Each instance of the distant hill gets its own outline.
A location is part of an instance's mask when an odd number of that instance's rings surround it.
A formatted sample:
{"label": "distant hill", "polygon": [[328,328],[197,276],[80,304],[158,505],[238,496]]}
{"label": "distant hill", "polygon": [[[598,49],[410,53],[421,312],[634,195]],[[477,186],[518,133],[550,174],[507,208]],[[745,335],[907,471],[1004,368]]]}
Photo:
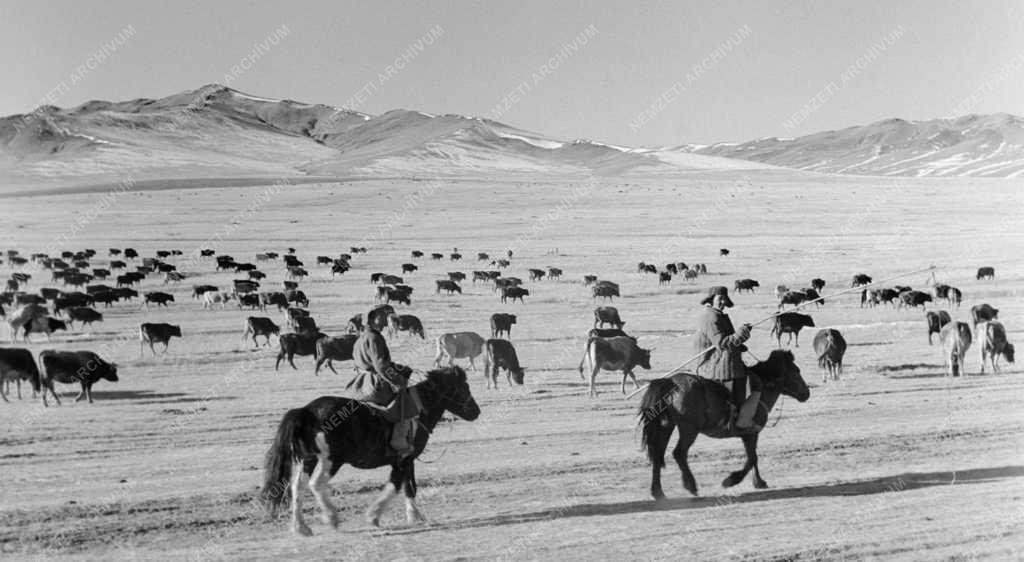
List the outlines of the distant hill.
{"label": "distant hill", "polygon": [[676,149],[684,152],[740,159],[809,171],[827,173],[892,176],[926,176],[1019,177],[1024,174],[1024,119],[1010,114],[991,114],[925,121],[885,120],[867,125],[817,133],[791,139],[767,138],[741,143],[721,143],[710,145],[685,145]]}

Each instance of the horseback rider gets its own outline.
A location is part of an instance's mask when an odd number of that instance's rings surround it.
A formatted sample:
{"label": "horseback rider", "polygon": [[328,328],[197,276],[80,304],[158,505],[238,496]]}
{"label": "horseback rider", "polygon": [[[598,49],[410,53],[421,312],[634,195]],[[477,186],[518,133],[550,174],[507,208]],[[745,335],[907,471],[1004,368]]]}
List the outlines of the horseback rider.
{"label": "horseback rider", "polygon": [[416,417],[421,409],[415,390],[408,388],[408,381],[413,371],[410,367],[392,362],[389,349],[381,330],[385,324],[388,313],[392,311],[391,306],[381,305],[364,314],[363,330],[353,346],[353,358],[357,375],[347,386],[355,394],[357,399],[387,407],[385,416],[395,423],[389,445],[400,459],[414,452]]}
{"label": "horseback rider", "polygon": [[[744,342],[750,338],[751,324],[743,324],[737,331],[723,308],[734,306],[725,286],[715,286],[710,288],[707,295],[701,302],[705,307],[698,320],[695,342],[696,352],[715,347],[705,353],[695,370],[698,375],[717,381],[724,385],[730,394],[733,410],[730,420],[735,420],[734,427],[740,430],[752,429],[761,394],[761,381],[757,376],[749,372],[741,357],[742,352],[748,350]],[[746,395],[748,384],[751,390],[750,395]]]}

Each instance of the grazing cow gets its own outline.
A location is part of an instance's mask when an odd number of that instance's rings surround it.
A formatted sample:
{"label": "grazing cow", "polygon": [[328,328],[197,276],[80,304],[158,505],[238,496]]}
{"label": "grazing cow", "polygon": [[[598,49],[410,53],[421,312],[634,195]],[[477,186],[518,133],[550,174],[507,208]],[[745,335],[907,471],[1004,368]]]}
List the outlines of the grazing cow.
{"label": "grazing cow", "polygon": [[170,271],[165,274],[164,283],[165,284],[172,282],[180,282],[185,279],[185,275],[179,272],[175,271]]}
{"label": "grazing cow", "polygon": [[609,281],[597,281],[591,289],[593,298],[603,298],[610,301],[615,297],[620,297],[619,287],[618,285]]}
{"label": "grazing cow", "polygon": [[163,292],[156,291],[144,293],[144,304],[148,307],[149,303],[153,303],[157,305],[162,305],[166,307],[168,302],[173,302],[174,298],[173,295]]}
{"label": "grazing cow", "polygon": [[242,338],[243,342],[251,336],[255,346],[259,346],[256,337],[261,335],[265,337],[265,345],[269,347],[269,335],[280,336],[280,327],[275,324],[271,319],[264,317],[253,317],[251,316],[246,319],[246,327]]}
{"label": "grazing cow", "polygon": [[942,346],[948,375],[956,377],[966,373],[965,366],[965,356],[972,343],[972,331],[966,323],[958,321],[952,321],[942,328],[940,332],[940,342]]}
{"label": "grazing cow", "polygon": [[354,346],[359,336],[351,333],[336,337],[324,337],[317,340],[315,344],[314,355],[316,362],[315,370],[314,374],[317,375],[322,365],[326,362],[328,367],[336,374],[338,373],[333,366],[333,361],[345,361],[353,359]]}
{"label": "grazing cow", "polygon": [[512,299],[513,304],[517,298],[522,303],[524,303],[523,297],[530,294],[528,290],[517,286],[511,286],[503,289],[501,298],[501,302],[507,302],[508,299]]}
{"label": "grazing cow", "polygon": [[41,326],[47,322],[49,312],[46,307],[38,304],[28,304],[20,307],[7,317],[7,322],[9,326],[12,338],[12,342],[16,340],[18,331],[24,329],[27,333],[31,324],[35,323]]}
{"label": "grazing cow", "polygon": [[672,278],[672,274],[666,271],[659,273],[659,285],[667,284],[671,282]]}
{"label": "grazing cow", "polygon": [[804,327],[814,327],[815,325],[811,316],[795,312],[786,312],[776,315],[774,325],[771,331],[771,336],[776,338],[779,347],[782,347],[781,338],[782,334],[789,334],[787,341],[787,346],[794,338],[794,334],[796,342],[794,346],[799,347],[799,332]]}
{"label": "grazing cow", "polygon": [[40,373],[34,358],[29,350],[20,348],[0,348],[0,396],[5,402],[9,402],[7,397],[9,385],[12,381],[16,383],[18,400],[22,399],[21,390],[21,380],[27,380],[31,385],[34,393],[41,391],[41,380]]}
{"label": "grazing cow", "polygon": [[624,337],[629,337],[636,339],[625,332],[621,329],[615,328],[593,328],[588,333],[588,338],[592,338],[597,337],[601,338]]}
{"label": "grazing cow", "polygon": [[443,290],[447,292],[449,295],[456,292],[460,294],[462,293],[461,288],[455,281],[449,280],[436,280],[436,289],[435,293],[438,294]]}
{"label": "grazing cow", "polygon": [[193,285],[192,299],[200,299],[206,292],[215,291],[219,290],[217,286],[211,285]]}
{"label": "grazing cow", "polygon": [[899,307],[905,306],[913,308],[920,306],[926,308],[925,302],[932,302],[932,297],[930,294],[920,291],[914,290],[910,290],[899,293],[900,301]]}
{"label": "grazing cow", "polygon": [[447,356],[449,366],[453,365],[455,359],[468,358],[472,369],[476,371],[474,359],[482,353],[485,340],[479,335],[473,332],[457,332],[443,334],[437,338],[437,353],[435,359],[435,366],[440,366],[442,359]]}
{"label": "grazing cow", "polygon": [[517,316],[513,314],[501,313],[496,313],[491,315],[490,321],[492,332],[492,338],[499,338],[503,332],[506,337],[510,339],[510,333],[512,325],[516,324],[517,320]]}
{"label": "grazing cow", "polygon": [[458,261],[462,258],[461,254],[456,252],[457,253],[451,253],[449,258],[453,261]]}
{"label": "grazing cow", "polygon": [[402,277],[394,275],[382,275],[379,279],[379,283],[386,285],[396,285],[404,283],[404,279]]}
{"label": "grazing cow", "polygon": [[400,331],[408,332],[412,335],[419,335],[421,339],[425,339],[425,335],[422,323],[418,317],[406,314],[400,315],[392,313],[387,316],[389,333],[392,337]]}
{"label": "grazing cow", "polygon": [[287,302],[293,303],[305,307],[309,307],[309,300],[302,290],[294,289],[292,290],[288,290],[284,292]]}
{"label": "grazing cow", "polygon": [[487,388],[491,388],[492,382],[495,391],[498,387],[497,379],[500,368],[506,371],[509,386],[512,386],[514,380],[516,384],[522,385],[524,381],[525,369],[520,365],[516,351],[512,343],[502,339],[489,339],[485,343],[484,375],[487,382]]}
{"label": "grazing cow", "polygon": [[392,302],[402,303],[407,305],[411,305],[411,299],[409,294],[404,291],[393,289],[387,289],[386,294],[385,302],[389,304]]}
{"label": "grazing cow", "polygon": [[267,306],[273,305],[277,307],[279,312],[287,309],[289,305],[286,294],[283,292],[263,292],[259,294],[260,301],[265,311]]}
{"label": "grazing cow", "polygon": [[238,307],[240,311],[244,307],[248,307],[252,310],[265,310],[262,300],[259,294],[253,293],[243,294],[238,296]]}
{"label": "grazing cow", "polygon": [[466,279],[466,275],[462,272],[449,272],[447,273],[449,280],[453,281],[458,282],[464,281]]}
{"label": "grazing cow", "polygon": [[598,279],[599,278],[595,275],[585,275],[583,278],[584,285],[587,286],[594,284]]}
{"label": "grazing cow", "polygon": [[815,278],[811,280],[811,286],[814,290],[819,292],[823,290],[826,284],[825,280],[819,278]]}
{"label": "grazing cow", "polygon": [[415,250],[411,252],[411,257],[415,259],[418,258],[422,258],[424,254],[423,255],[423,251]]}
{"label": "grazing cow", "polygon": [[347,272],[351,268],[347,264],[341,263],[334,263],[331,267],[332,277],[339,274],[343,274]]}
{"label": "grazing cow", "polygon": [[594,314],[594,328],[603,327],[606,323],[618,329],[622,329],[625,323],[621,319],[617,308],[609,306],[595,307]]}
{"label": "grazing cow", "polygon": [[118,270],[122,270],[126,269],[127,265],[125,262],[117,260],[112,260],[109,264],[109,268],[111,271]]}
{"label": "grazing cow", "polygon": [[275,363],[275,371],[278,370],[281,361],[286,357],[289,364],[296,370],[298,370],[293,361],[294,355],[305,356],[315,355],[317,341],[328,336],[320,332],[305,332],[301,333],[290,333],[284,334],[279,337],[280,350]]}
{"label": "grazing cow", "polygon": [[929,345],[932,345],[932,334],[939,334],[942,328],[951,321],[950,315],[945,311],[928,311],[925,316],[928,330],[928,339]]}
{"label": "grazing cow", "polygon": [[859,273],[854,275],[851,284],[851,288],[866,285],[872,284],[872,277],[863,273]]}
{"label": "grazing cow", "polygon": [[721,249],[720,250],[720,256],[728,256],[730,253],[729,249],[723,248]]}
{"label": "grazing cow", "polygon": [[542,279],[546,274],[543,270],[537,269],[529,269],[529,277],[531,281],[537,281]]}
{"label": "grazing cow", "polygon": [[734,291],[737,293],[744,291],[755,293],[755,289],[760,286],[757,280],[747,278],[745,279],[736,280],[734,286]]}
{"label": "grazing cow", "polygon": [[89,351],[65,351],[45,350],[39,353],[39,361],[43,368],[41,379],[41,389],[44,406],[48,406],[47,399],[47,389],[60,406],[60,397],[55,393],[54,382],[66,384],[80,383],[82,389],[75,401],[87,398],[89,403],[93,403],[91,388],[98,380],[118,381],[117,370],[117,365],[104,360],[94,353]]}
{"label": "grazing cow", "polygon": [[403,263],[401,267],[403,275],[414,272],[418,270],[418,266],[414,264],[410,263]]}
{"label": "grazing cow", "polygon": [[154,343],[162,343],[165,347],[165,354],[169,346],[169,342],[172,337],[182,337],[180,326],[163,323],[144,323],[140,325],[140,357],[144,352],[144,345],[148,344],[153,354],[156,355]]}
{"label": "grazing cow", "polygon": [[971,308],[972,328],[976,331],[978,323],[994,320],[998,318],[999,309],[995,309],[986,303],[980,305],[976,305]]}
{"label": "grazing cow", "polygon": [[993,267],[982,267],[977,270],[976,278],[977,280],[988,279],[994,279],[995,271]]}
{"label": "grazing cow", "polygon": [[579,367],[581,377],[585,382],[584,365],[589,360],[591,369],[589,386],[590,390],[590,396],[597,397],[596,377],[600,370],[623,372],[621,391],[625,395],[625,385],[627,377],[631,378],[635,387],[639,387],[633,370],[637,365],[649,371],[651,350],[640,348],[636,339],[622,336],[610,338],[591,338],[587,341],[584,354]]}
{"label": "grazing cow", "polygon": [[825,372],[822,378],[822,382],[827,382],[830,377],[832,381],[838,381],[842,372],[842,365],[847,345],[845,340],[839,331],[834,329],[822,329],[814,336],[813,347],[817,356],[819,365]]}
{"label": "grazing cow", "polygon": [[478,261],[488,261],[490,258],[489,254],[481,252],[477,254],[478,258]]}
{"label": "grazing cow", "polygon": [[231,293],[213,290],[202,293],[203,301],[203,308],[213,308],[217,303],[223,309],[234,295]]}
{"label": "grazing cow", "polygon": [[985,326],[984,334],[979,336],[981,340],[981,373],[984,374],[986,358],[990,360],[994,372],[999,374],[1000,370],[997,363],[1000,354],[1010,363],[1014,363],[1014,356],[1015,350],[1013,344],[1008,343],[1005,328],[999,321],[988,321]]}
{"label": "grazing cow", "polygon": [[86,325],[90,325],[94,322],[103,322],[103,315],[93,309],[86,307],[73,307],[68,309],[68,319],[67,324],[73,326],[74,321],[81,322],[83,326]]}
{"label": "grazing cow", "polygon": [[791,290],[782,295],[777,309],[782,309],[784,305],[788,304],[793,305],[798,305],[808,300],[808,296],[804,291],[798,290]]}
{"label": "grazing cow", "polygon": [[875,304],[889,304],[895,306],[895,302],[899,297],[899,292],[894,289],[886,288],[884,289],[869,291],[869,293],[872,297],[871,302]]}

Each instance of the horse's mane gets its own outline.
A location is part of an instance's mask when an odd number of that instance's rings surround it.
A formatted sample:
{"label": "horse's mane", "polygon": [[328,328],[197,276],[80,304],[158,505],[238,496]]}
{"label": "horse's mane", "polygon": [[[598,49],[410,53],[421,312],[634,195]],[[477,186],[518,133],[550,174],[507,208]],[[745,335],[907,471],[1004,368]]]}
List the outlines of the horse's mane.
{"label": "horse's mane", "polygon": [[784,367],[788,364],[794,363],[795,359],[792,351],[777,349],[771,352],[766,360],[756,364],[749,368],[763,379],[776,379],[785,371]]}
{"label": "horse's mane", "polygon": [[422,388],[426,386],[434,386],[450,380],[457,380],[466,381],[467,376],[464,370],[459,365],[452,365],[454,366],[431,370],[426,372],[415,370],[408,381],[409,386],[414,386]]}

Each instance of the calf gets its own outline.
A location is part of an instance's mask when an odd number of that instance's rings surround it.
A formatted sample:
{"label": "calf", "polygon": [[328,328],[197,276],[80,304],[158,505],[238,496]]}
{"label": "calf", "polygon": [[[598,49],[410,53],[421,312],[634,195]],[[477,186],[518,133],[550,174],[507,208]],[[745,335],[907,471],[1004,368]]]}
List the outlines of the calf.
{"label": "calf", "polygon": [[394,335],[400,331],[408,332],[412,335],[419,335],[421,339],[425,339],[424,329],[419,318],[413,315],[404,315],[390,314],[388,317],[388,326],[390,335]]}
{"label": "calf", "polygon": [[595,307],[594,314],[594,328],[602,327],[606,324],[613,326],[618,329],[622,329],[625,323],[620,317],[617,308],[609,306]]}
{"label": "calf", "polygon": [[492,333],[492,338],[499,338],[503,332],[510,340],[510,333],[512,325],[516,324],[517,320],[517,316],[513,314],[501,313],[496,313],[491,315],[490,322]]}
{"label": "calf", "polygon": [[517,298],[523,304],[523,297],[530,294],[528,290],[517,286],[510,286],[512,287],[507,287],[502,291],[501,302],[506,302],[509,298],[514,303]]}
{"label": "calf", "polygon": [[942,328],[940,332],[940,342],[943,348],[943,353],[946,365],[947,374],[954,377],[966,374],[964,358],[972,343],[972,331],[966,323],[957,321],[952,321]]}
{"label": "calf", "polygon": [[740,293],[743,291],[747,291],[753,293],[757,292],[754,290],[759,286],[759,282],[753,279],[746,278],[744,279],[736,280],[734,284],[734,290],[736,293]]}
{"label": "calf", "polygon": [[48,406],[47,399],[47,389],[60,406],[60,399],[54,388],[54,382],[69,384],[79,383],[82,390],[76,398],[76,402],[85,397],[89,403],[93,403],[91,388],[98,380],[118,381],[116,364],[107,362],[91,351],[66,351],[44,350],[39,355],[39,361],[43,368],[41,387],[44,406]]}
{"label": "calf", "polygon": [[631,378],[635,386],[639,387],[633,371],[637,365],[649,371],[651,350],[640,348],[635,339],[628,337],[615,337],[611,338],[591,338],[587,341],[584,354],[579,367],[581,378],[586,381],[584,373],[584,364],[589,360],[591,368],[589,388],[591,397],[597,397],[596,382],[597,373],[602,370],[613,371],[619,371],[623,373],[621,391],[625,395],[625,384],[627,377]]}
{"label": "calf", "polygon": [[771,336],[776,337],[779,347],[782,347],[781,338],[782,334],[789,334],[787,341],[787,346],[795,338],[795,346],[799,348],[799,332],[804,327],[814,327],[815,325],[811,316],[795,312],[786,312],[776,315],[774,325],[771,331]]}
{"label": "calf", "polygon": [[264,317],[253,317],[251,316],[246,319],[246,327],[242,338],[243,342],[251,336],[255,346],[259,347],[257,336],[265,336],[265,345],[269,347],[269,335],[280,336],[280,328],[271,319]]}
{"label": "calf", "polygon": [[498,387],[497,379],[500,368],[505,370],[510,387],[515,380],[515,384],[522,385],[524,381],[525,369],[520,365],[514,345],[504,339],[490,339],[485,342],[484,376],[487,383],[487,388],[491,388],[492,382],[495,391]]}
{"label": "calf", "polygon": [[995,271],[993,267],[982,267],[977,270],[976,278],[977,280],[988,279],[994,279]]}
{"label": "calf", "polygon": [[990,321],[986,323],[981,345],[981,373],[984,374],[986,358],[990,361],[994,372],[999,373],[998,359],[1001,354],[1009,363],[1014,363],[1014,356],[1015,350],[1013,344],[1008,343],[1005,329],[1001,323],[997,321]]}
{"label": "calf", "polygon": [[154,356],[156,355],[154,343],[162,343],[165,347],[165,354],[169,346],[169,342],[172,337],[182,337],[180,326],[173,325],[165,323],[142,323],[140,326],[140,358],[144,352],[144,345],[148,343]]}
{"label": "calf", "polygon": [[484,338],[473,332],[458,332],[443,334],[437,338],[437,353],[435,359],[435,366],[440,366],[442,359],[447,357],[449,366],[454,365],[454,359],[461,358],[468,358],[472,369],[476,370],[474,358],[481,354],[485,342]]}

